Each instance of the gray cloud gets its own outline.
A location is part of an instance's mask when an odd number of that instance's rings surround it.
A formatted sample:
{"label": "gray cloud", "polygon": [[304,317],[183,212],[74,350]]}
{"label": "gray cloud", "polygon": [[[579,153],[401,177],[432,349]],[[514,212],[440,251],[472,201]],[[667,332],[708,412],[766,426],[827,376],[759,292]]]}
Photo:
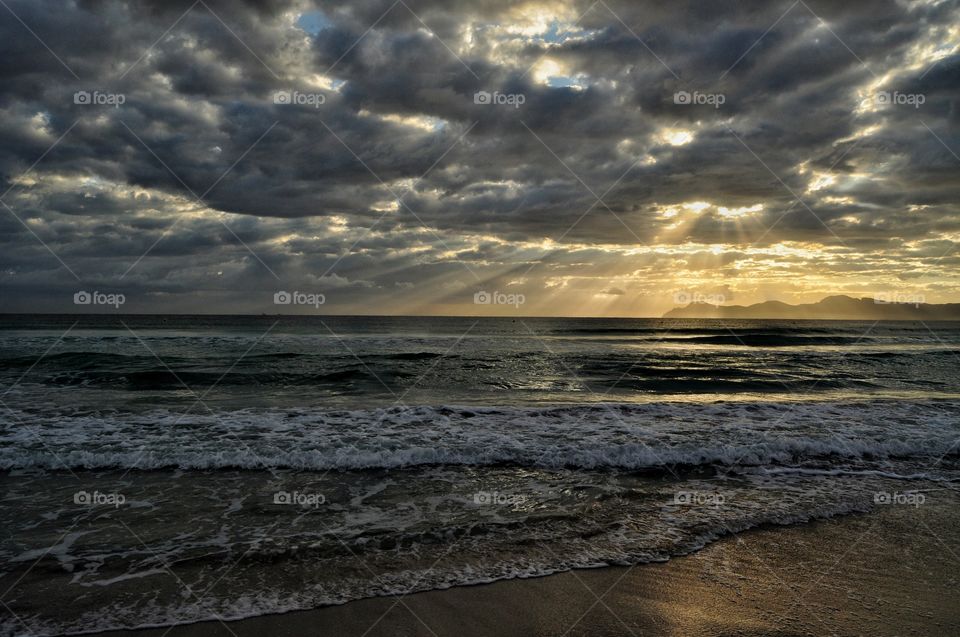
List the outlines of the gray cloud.
{"label": "gray cloud", "polygon": [[[7,209],[0,210],[4,308],[62,310],[71,290],[91,283],[126,290],[140,311],[218,307],[228,311],[268,311],[270,290],[299,285],[323,288],[347,310],[410,311],[458,304],[478,285],[514,286],[534,298],[546,290],[581,289],[619,298],[635,282],[646,295],[671,286],[657,267],[687,273],[741,262],[761,272],[835,272],[844,258],[891,280],[927,271],[929,285],[956,292],[948,267],[960,233],[960,113],[960,56],[956,49],[957,3],[671,3],[624,2],[523,5],[507,2],[310,3],[305,1],[188,3],[95,1],[70,4],[9,1],[13,17],[0,26],[0,179]],[[76,92],[124,96],[122,105],[74,103]],[[273,103],[277,90],[323,98],[321,105]],[[476,104],[476,92],[522,96],[522,103]],[[761,252],[776,245],[802,245],[806,256]],[[702,97],[705,103],[675,104],[677,92]],[[697,246],[726,245],[721,257]]]}

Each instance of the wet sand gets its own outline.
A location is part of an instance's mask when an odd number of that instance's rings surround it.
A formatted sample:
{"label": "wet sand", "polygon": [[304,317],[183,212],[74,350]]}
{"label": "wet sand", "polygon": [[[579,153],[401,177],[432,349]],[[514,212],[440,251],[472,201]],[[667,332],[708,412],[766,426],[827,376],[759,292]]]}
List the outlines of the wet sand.
{"label": "wet sand", "polygon": [[290,635],[387,636],[512,636],[681,635],[685,636],[960,635],[960,519],[956,498],[940,491],[919,507],[896,505],[880,507],[876,512],[788,527],[767,527],[725,538],[696,553],[663,563],[569,572],[546,577],[355,601],[345,605],[223,623],[206,622],[169,628],[99,633],[104,636],[173,637]]}

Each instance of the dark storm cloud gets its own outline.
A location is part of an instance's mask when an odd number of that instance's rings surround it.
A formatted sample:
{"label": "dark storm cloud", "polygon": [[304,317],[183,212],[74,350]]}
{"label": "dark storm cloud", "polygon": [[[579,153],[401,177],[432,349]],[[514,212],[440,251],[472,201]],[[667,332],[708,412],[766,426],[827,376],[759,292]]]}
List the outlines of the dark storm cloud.
{"label": "dark storm cloud", "polygon": [[[286,279],[337,287],[348,300],[375,288],[401,296],[413,283],[457,276],[466,286],[530,271],[549,276],[552,254],[530,247],[553,240],[548,250],[570,250],[557,261],[567,271],[589,246],[606,246],[590,258],[601,264],[619,246],[803,242],[858,251],[892,250],[891,239],[915,246],[959,233],[960,57],[955,51],[957,2],[644,3],[620,2],[526,5],[509,2],[219,2],[92,1],[75,3],[10,1],[0,31],[0,180],[10,211],[0,210],[6,287],[27,298],[29,290],[71,290],[77,283],[54,254],[82,278],[138,288],[144,296],[185,294],[204,286],[225,291],[276,287]],[[123,104],[76,104],[74,95],[81,92],[123,96]],[[522,104],[476,104],[477,91],[522,96]],[[277,91],[298,92],[323,104],[276,104]],[[722,98],[722,103],[676,104],[677,92]],[[876,102],[878,93],[923,97],[923,104]],[[703,201],[709,208],[670,214],[669,208]],[[297,26],[300,14],[312,15],[315,28]]]}

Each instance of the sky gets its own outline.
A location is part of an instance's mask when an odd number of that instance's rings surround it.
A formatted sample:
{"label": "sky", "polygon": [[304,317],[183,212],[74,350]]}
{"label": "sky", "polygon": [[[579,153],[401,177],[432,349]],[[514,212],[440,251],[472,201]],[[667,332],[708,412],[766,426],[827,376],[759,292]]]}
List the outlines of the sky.
{"label": "sky", "polygon": [[692,301],[744,304],[766,301],[811,302],[832,294],[920,298],[933,303],[960,301],[960,13],[957,1],[729,2],[398,0],[343,2],[2,0],[0,12],[0,303],[4,312],[93,312],[655,316]]}

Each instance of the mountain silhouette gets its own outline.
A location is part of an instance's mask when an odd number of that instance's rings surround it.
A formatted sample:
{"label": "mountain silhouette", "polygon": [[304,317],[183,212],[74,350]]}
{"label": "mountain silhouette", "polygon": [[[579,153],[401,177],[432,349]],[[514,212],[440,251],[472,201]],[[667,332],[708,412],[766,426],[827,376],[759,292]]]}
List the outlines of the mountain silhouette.
{"label": "mountain silhouette", "polygon": [[716,305],[705,303],[694,303],[671,310],[665,314],[663,318],[713,318],[736,319],[785,319],[840,320],[920,320],[925,321],[960,320],[960,303],[940,304],[889,302],[880,299],[866,298],[854,298],[843,295],[828,296],[817,303],[792,305],[779,301],[768,301],[751,305]]}

